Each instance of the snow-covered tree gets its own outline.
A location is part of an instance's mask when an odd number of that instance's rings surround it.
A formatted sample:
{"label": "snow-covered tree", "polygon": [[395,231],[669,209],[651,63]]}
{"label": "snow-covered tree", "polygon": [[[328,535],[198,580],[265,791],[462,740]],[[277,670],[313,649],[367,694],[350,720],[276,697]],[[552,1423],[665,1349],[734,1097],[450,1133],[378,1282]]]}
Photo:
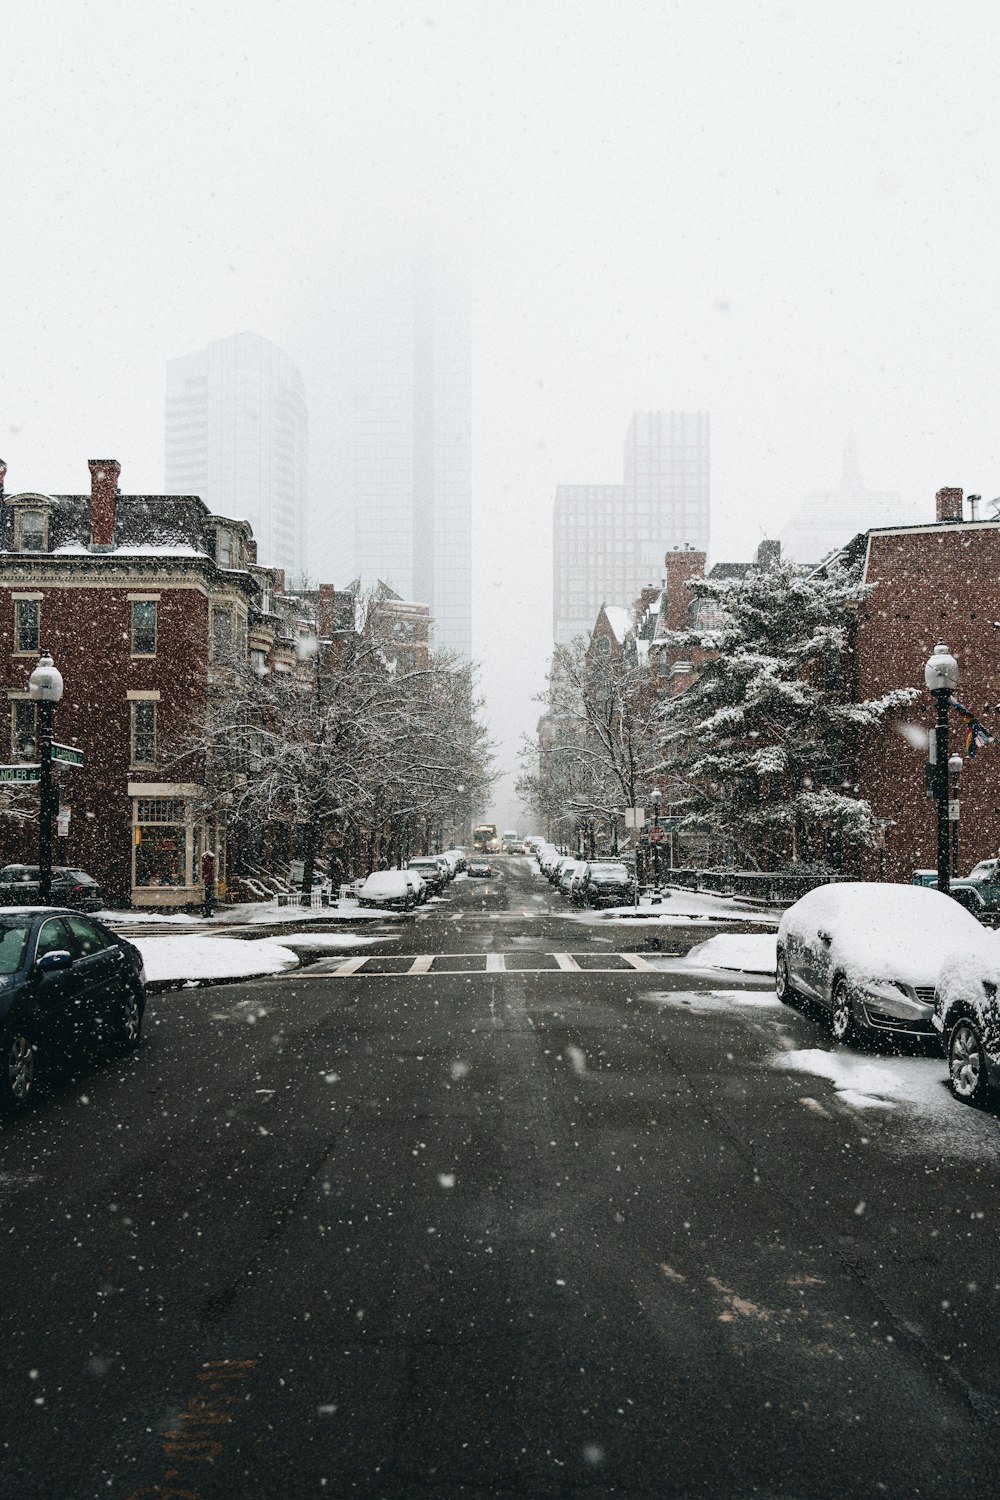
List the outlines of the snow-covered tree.
{"label": "snow-covered tree", "polygon": [[449,656],[433,653],[409,670],[399,671],[388,632],[381,628],[376,600],[358,609],[359,629],[341,631],[330,641],[309,633],[300,636],[298,670],[260,674],[247,662],[234,657],[217,671],[206,725],[196,738],[204,759],[205,802],[219,816],[224,817],[244,847],[254,844],[257,862],[268,862],[268,829],[288,859],[294,829],[303,861],[303,890],[310,890],[314,866],[325,847],[349,852],[350,862],[364,870],[395,861],[428,844],[445,825],[454,826],[458,810],[484,799],[493,778],[491,751],[474,694],[472,669]]}
{"label": "snow-covered tree", "polygon": [[788,860],[839,866],[844,848],[870,840],[876,832],[871,806],[856,795],[853,766],[856,736],[916,695],[909,687],[866,702],[853,701],[852,623],[865,586],[837,570],[810,577],[784,561],[767,568],[753,568],[741,579],[699,579],[689,584],[693,599],[701,602],[692,629],[670,634],[666,644],[688,654],[699,647],[710,659],[694,685],[661,703],[661,774],[668,785],[673,814],[682,816],[681,832],[701,838],[707,859],[770,869]]}
{"label": "snow-covered tree", "polygon": [[564,829],[567,824],[616,828],[615,813],[642,802],[657,755],[655,732],[655,696],[647,661],[630,633],[616,650],[608,639],[595,633],[589,642],[584,636],[555,648],[546,690],[540,697],[546,708],[536,741],[528,741],[522,754],[523,772],[517,787],[520,795],[540,816]]}

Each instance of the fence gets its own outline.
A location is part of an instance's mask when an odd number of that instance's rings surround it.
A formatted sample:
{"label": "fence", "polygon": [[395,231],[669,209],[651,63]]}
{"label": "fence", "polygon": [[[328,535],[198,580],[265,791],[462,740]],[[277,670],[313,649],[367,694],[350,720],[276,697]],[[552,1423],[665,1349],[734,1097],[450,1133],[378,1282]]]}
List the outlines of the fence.
{"label": "fence", "polygon": [[278,907],[297,907],[315,910],[330,907],[331,899],[329,892],[314,890],[307,896],[300,892],[280,892],[276,895],[275,900]]}
{"label": "fence", "polygon": [[776,872],[746,871],[729,869],[709,870],[687,868],[670,870],[666,877],[668,883],[692,890],[701,890],[788,906],[814,888],[834,881],[837,877],[816,873],[780,871]]}

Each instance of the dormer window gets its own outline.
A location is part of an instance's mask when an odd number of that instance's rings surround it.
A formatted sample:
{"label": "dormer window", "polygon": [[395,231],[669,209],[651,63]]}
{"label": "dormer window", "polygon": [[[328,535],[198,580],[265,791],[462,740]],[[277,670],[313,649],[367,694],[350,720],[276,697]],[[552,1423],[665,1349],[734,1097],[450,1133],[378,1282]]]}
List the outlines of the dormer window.
{"label": "dormer window", "polygon": [[46,515],[42,510],[19,508],[17,512],[17,532],[16,541],[17,551],[46,551]]}
{"label": "dormer window", "polygon": [[228,569],[233,567],[234,547],[233,533],[227,528],[221,526],[216,532],[216,560],[219,567]]}

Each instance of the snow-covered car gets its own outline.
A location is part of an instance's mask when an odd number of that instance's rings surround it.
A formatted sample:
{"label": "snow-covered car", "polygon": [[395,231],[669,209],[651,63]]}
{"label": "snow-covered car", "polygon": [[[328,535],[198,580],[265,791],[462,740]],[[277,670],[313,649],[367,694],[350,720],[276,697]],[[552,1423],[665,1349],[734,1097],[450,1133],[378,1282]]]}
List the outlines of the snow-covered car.
{"label": "snow-covered car", "polygon": [[485,861],[478,860],[474,860],[469,863],[467,872],[470,878],[490,878],[493,874],[493,869],[491,864]]}
{"label": "snow-covered car", "polygon": [[416,903],[405,870],[387,870],[372,873],[365,880],[358,894],[359,904],[364,907],[409,909]]}
{"label": "snow-covered car", "polygon": [[586,862],[570,859],[562,862],[557,885],[560,894],[568,898],[571,894],[574,879],[586,871]]}
{"label": "snow-covered car", "polygon": [[416,872],[424,879],[430,894],[439,894],[446,882],[446,875],[440,863],[435,857],[423,856],[412,859],[408,862],[407,868]]}
{"label": "snow-covered car", "polygon": [[1000,1006],[997,999],[1000,982],[1000,937],[992,933],[984,933],[977,950],[954,953],[945,958],[938,977],[932,1024],[940,1034],[948,1063],[950,1088],[958,1099],[973,1104],[984,1103],[992,1091],[1000,1086]]}
{"label": "snow-covered car", "polygon": [[448,857],[454,860],[458,872],[465,870],[467,865],[467,857],[464,850],[457,848],[453,848],[444,852]]}
{"label": "snow-covered car", "polygon": [[406,878],[413,893],[416,904],[425,903],[429,896],[429,890],[426,882],[419,872],[410,868],[408,868],[402,872]]}
{"label": "snow-covered car", "polygon": [[786,1004],[803,997],[829,1010],[833,1035],[839,1041],[876,1034],[932,1035],[935,987],[944,956],[951,950],[979,951],[986,933],[969,912],[934,889],[909,885],[846,882],[822,886],[806,894],[783,914],[777,932],[776,993]]}
{"label": "snow-covered car", "polygon": [[611,861],[589,863],[578,885],[572,894],[572,898],[576,904],[594,907],[623,905],[631,902],[635,895],[634,880],[625,864]]}

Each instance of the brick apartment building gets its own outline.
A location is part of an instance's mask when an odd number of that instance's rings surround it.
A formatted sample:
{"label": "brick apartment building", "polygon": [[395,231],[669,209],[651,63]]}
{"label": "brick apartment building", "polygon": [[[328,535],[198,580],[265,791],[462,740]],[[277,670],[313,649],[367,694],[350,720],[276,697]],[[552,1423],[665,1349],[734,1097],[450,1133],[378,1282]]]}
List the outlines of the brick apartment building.
{"label": "brick apartment building", "polygon": [[[926,731],[935,721],[935,704],[924,688],[924,665],[939,638],[944,640],[959,663],[959,685],[955,695],[997,738],[964,764],[960,786],[960,869],[965,874],[978,859],[997,856],[1000,837],[1000,635],[993,622],[1000,621],[1000,519],[974,519],[975,504],[964,514],[962,490],[948,487],[937,492],[935,521],[922,525],[872,530],[852,544],[864,551],[863,578],[873,591],[859,608],[855,647],[856,691],[859,699],[876,697],[893,688],[911,685],[921,690],[909,711],[860,736],[856,783],[884,825],[883,847],[866,851],[858,872],[864,879],[908,882],[914,869],[936,867],[935,804],[924,791],[925,750],[903,731],[909,723]],[[954,709],[951,720],[951,750],[963,750],[966,720]]]}
{"label": "brick apartment building", "polygon": [[[83,750],[83,768],[60,767],[60,806],[70,812],[68,835],[56,842],[56,861],[85,868],[98,879],[110,903],[160,908],[180,906],[200,899],[200,856],[207,847],[216,850],[221,893],[226,892],[227,831],[200,808],[206,765],[190,741],[232,653],[246,653],[259,670],[293,671],[297,662],[295,634],[310,627],[295,617],[300,602],[284,597],[282,572],[257,565],[255,543],[247,523],[213,514],[197,496],[124,495],[118,490],[119,464],[112,460],[90,460],[90,494],[5,493],[6,466],[0,463],[0,646],[9,716],[7,761],[34,760],[37,724],[27,682],[42,650],[50,651],[64,679],[64,696],[55,713],[54,739]],[[17,825],[0,821],[0,863],[37,860],[37,824]]]}

